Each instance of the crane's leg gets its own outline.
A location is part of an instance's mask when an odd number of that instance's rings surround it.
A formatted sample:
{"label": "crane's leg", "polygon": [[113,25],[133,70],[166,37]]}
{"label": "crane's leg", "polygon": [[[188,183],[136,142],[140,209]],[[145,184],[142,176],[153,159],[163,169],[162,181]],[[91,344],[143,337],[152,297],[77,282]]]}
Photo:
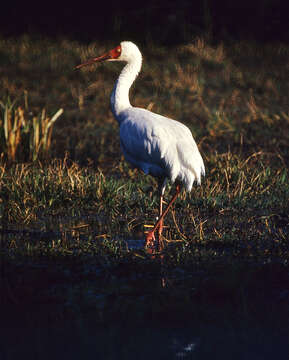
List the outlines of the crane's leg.
{"label": "crane's leg", "polygon": [[[163,196],[161,193],[160,197],[159,208],[159,220],[162,216],[163,210]],[[161,236],[163,228],[163,219],[162,219],[159,225],[158,231],[159,235],[160,236]]]}
{"label": "crane's leg", "polygon": [[156,241],[155,234],[154,234],[156,230],[160,227],[162,228],[163,226],[163,220],[170,208],[172,206],[180,192],[181,188],[181,187],[178,183],[176,186],[176,191],[174,195],[168,205],[164,212],[162,212],[162,213],[158,220],[151,231],[148,232],[146,236],[146,247],[149,248],[153,247]]}
{"label": "crane's leg", "polygon": [[[159,207],[159,220],[162,216],[163,210],[163,198],[166,186],[167,180],[167,178],[161,178],[159,179],[158,188],[160,196]],[[162,234],[163,226],[163,217],[162,219],[159,226],[158,230],[159,240]]]}
{"label": "crane's leg", "polygon": [[162,218],[162,219],[159,225],[158,230],[158,250],[161,251],[162,251],[164,246],[163,245],[162,233],[163,229],[163,220],[162,215],[163,211],[163,194],[160,194],[159,211],[159,218]]}

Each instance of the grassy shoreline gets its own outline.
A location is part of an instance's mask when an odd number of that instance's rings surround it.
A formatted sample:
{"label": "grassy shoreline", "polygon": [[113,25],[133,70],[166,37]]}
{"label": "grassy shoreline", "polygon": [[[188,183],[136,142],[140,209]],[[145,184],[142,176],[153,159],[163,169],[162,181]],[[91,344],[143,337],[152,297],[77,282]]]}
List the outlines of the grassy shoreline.
{"label": "grassy shoreline", "polygon": [[[205,161],[207,175],[201,187],[194,187],[192,194],[183,194],[168,218],[167,238],[171,240],[183,240],[185,245],[212,244],[219,246],[236,246],[256,253],[278,255],[288,258],[286,247],[289,228],[288,209],[289,188],[288,184],[289,142],[288,85],[283,77],[289,66],[286,61],[289,49],[283,44],[261,45],[243,42],[227,45],[221,42],[213,46],[199,38],[189,44],[168,49],[154,46],[144,49],[144,68],[131,93],[132,103],[180,120],[191,128]],[[0,216],[2,229],[18,228],[60,232],[62,228],[73,233],[75,227],[82,226],[90,237],[104,236],[104,238],[121,240],[142,238],[146,219],[153,224],[158,204],[154,195],[155,181],[132,169],[126,164],[120,154],[116,122],[109,110],[109,94],[120,69],[118,65],[93,67],[76,72],[73,67],[87,57],[101,53],[105,46],[96,43],[85,45],[64,39],[57,42],[48,39],[34,40],[26,36],[18,39],[0,39],[1,78],[0,97],[4,104],[8,96],[15,99],[26,115],[38,113],[45,107],[50,115],[63,108],[64,112],[54,125],[50,143],[50,160],[31,163],[23,162],[23,149],[20,145],[22,163],[6,164],[3,143],[0,171]],[[13,236],[9,235],[4,242],[8,248]],[[75,220],[62,220],[65,216]]]}
{"label": "grassy shoreline", "polygon": [[[103,359],[136,358],[155,358],[157,349],[168,358],[176,358],[177,351],[171,351],[177,339],[185,350],[197,338],[194,355],[212,359],[217,354],[223,358],[258,358],[288,357],[288,332],[289,190],[288,173],[289,155],[288,70],[289,47],[283,44],[223,43],[212,45],[200,38],[182,46],[167,48],[154,46],[143,49],[144,67],[131,93],[132,103],[184,122],[192,131],[204,158],[206,174],[201,186],[194,186],[190,194],[183,192],[166,218],[164,235],[168,241],[163,258],[152,259],[143,249],[144,224],[154,223],[157,212],[156,181],[129,167],[120,154],[117,125],[109,109],[109,94],[121,67],[115,64],[92,67],[76,72],[73,67],[88,57],[98,55],[115,44],[94,43],[85,45],[67,40],[32,39],[27,36],[17,39],[0,39],[0,99],[4,107],[15,99],[16,113],[28,122],[44,114],[47,125],[60,108],[64,112],[54,124],[47,152],[31,151],[39,156],[35,162],[30,161],[26,132],[15,153],[15,161],[10,161],[4,141],[3,111],[0,115],[0,336],[6,344],[0,348],[0,357],[14,359],[25,354],[33,358],[81,358],[86,353]],[[167,200],[172,189],[168,186]]]}

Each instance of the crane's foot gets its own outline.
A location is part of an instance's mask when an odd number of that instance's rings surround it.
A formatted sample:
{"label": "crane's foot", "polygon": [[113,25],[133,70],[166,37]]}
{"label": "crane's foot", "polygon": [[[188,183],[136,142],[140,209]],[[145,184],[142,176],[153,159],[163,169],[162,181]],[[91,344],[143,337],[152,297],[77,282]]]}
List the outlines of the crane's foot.
{"label": "crane's foot", "polygon": [[[155,237],[155,230],[153,229],[149,230],[146,230],[145,233],[145,247],[146,251],[150,253],[150,254],[155,253],[155,252],[157,248],[157,241]],[[155,227],[153,225],[145,224],[144,227],[147,228],[151,228]]]}
{"label": "crane's foot", "polygon": [[[149,231],[146,231],[146,241],[145,246],[146,252],[152,255],[156,255],[157,253],[161,253],[164,249],[164,240],[166,240],[162,235],[163,228],[165,227],[161,221],[157,229],[153,229]],[[150,228],[154,228],[154,226],[152,225],[144,225],[145,227]],[[156,236],[155,234],[156,231]]]}
{"label": "crane's foot", "polygon": [[152,230],[150,231],[148,231],[146,235],[146,242],[145,247],[147,251],[151,253],[151,252],[155,252],[157,247],[157,241],[155,237],[154,231]]}

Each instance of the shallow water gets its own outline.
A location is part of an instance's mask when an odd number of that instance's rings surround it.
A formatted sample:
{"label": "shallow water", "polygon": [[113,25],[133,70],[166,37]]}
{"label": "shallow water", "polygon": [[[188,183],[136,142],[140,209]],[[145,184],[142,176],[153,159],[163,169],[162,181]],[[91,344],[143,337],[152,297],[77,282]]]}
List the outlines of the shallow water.
{"label": "shallow water", "polygon": [[289,292],[288,269],[280,264],[253,267],[247,276],[242,274],[245,267],[237,275],[229,276],[233,269],[228,266],[216,267],[215,273],[200,269],[189,271],[177,269],[170,273],[162,272],[161,276],[155,271],[146,274],[137,269],[120,268],[108,272],[93,264],[72,265],[56,264],[19,264],[15,267],[8,263],[2,267],[1,287],[0,360],[6,360],[23,358],[39,359],[43,360],[55,358],[84,359],[197,359],[288,359],[288,340]]}
{"label": "shallow water", "polygon": [[127,321],[105,323],[101,325],[94,321],[94,315],[93,311],[82,318],[77,320],[64,321],[59,314],[59,320],[50,318],[39,309],[35,309],[35,314],[24,313],[18,322],[9,322],[4,328],[2,323],[0,355],[1,360],[20,359],[20,358],[45,359],[61,358],[66,359],[88,359],[92,358],[108,360],[113,359],[212,359],[263,359],[288,359],[288,336],[284,333],[276,334],[275,329],[263,327],[261,322],[252,324],[245,328],[241,318],[236,324],[201,320],[187,321],[161,321],[125,322]]}
{"label": "shallow water", "polygon": [[[133,252],[142,259],[139,263],[124,260],[110,265],[108,260],[103,263],[92,254],[86,255],[78,254],[76,245],[104,241],[96,235],[95,225],[101,219],[91,218],[63,218],[27,229],[17,227],[2,229],[1,236],[2,254],[0,272],[0,360],[12,360],[21,358],[42,359],[62,358],[77,359],[196,359],[289,359],[288,339],[289,331],[289,280],[288,263],[271,257],[261,258],[234,258],[237,249],[218,244],[199,244],[199,250],[204,252],[207,260],[182,267],[168,267],[164,259],[148,260],[142,251],[144,239],[134,238],[123,241],[115,240],[120,246]],[[54,252],[42,257],[29,254],[29,244],[44,250],[49,246]],[[71,251],[68,257],[57,257],[57,243]],[[27,249],[27,254],[18,258],[13,255],[16,247]]]}

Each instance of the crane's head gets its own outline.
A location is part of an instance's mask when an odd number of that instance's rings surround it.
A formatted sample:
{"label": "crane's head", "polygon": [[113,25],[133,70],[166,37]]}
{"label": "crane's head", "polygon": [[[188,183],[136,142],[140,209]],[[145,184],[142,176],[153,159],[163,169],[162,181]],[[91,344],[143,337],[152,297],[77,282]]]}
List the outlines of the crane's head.
{"label": "crane's head", "polygon": [[137,58],[141,60],[142,58],[141,54],[137,46],[133,43],[129,41],[123,41],[118,46],[98,57],[93,58],[75,67],[78,69],[84,66],[92,64],[97,62],[108,61],[121,61],[130,62]]}

